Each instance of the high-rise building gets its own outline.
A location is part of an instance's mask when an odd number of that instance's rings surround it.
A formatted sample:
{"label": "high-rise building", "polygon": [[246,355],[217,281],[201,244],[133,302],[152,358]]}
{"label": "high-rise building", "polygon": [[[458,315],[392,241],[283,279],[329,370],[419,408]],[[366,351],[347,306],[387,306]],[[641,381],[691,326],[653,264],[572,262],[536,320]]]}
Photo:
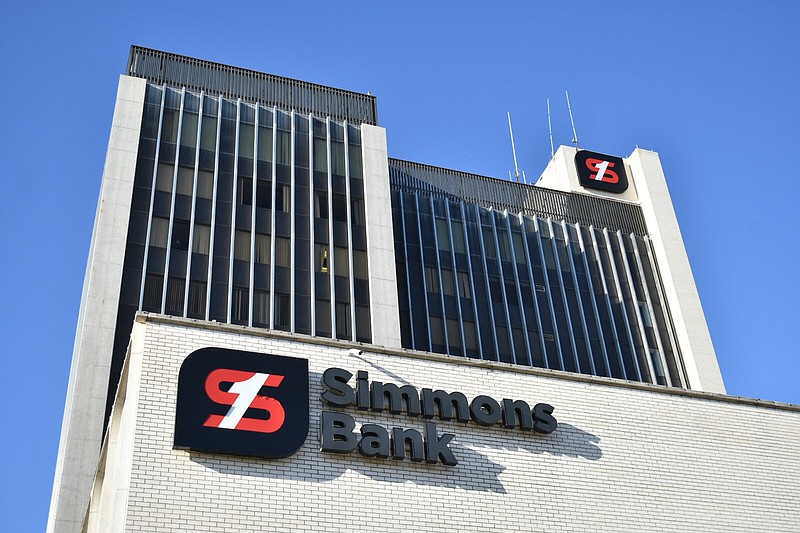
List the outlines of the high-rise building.
{"label": "high-rise building", "polygon": [[[121,76],[82,298],[48,527],[50,531],[320,529],[420,529],[505,530],[531,527],[632,530],[768,524],[767,530],[797,519],[800,429],[797,406],[727,397],[657,153],[638,149],[625,159],[568,147],[559,148],[535,186],[389,158],[375,97],[133,46],[125,75]],[[730,522],[738,491],[746,492],[748,516]],[[742,460],[770,475],[770,495],[757,474],[739,470]],[[775,511],[758,509],[769,500]]]}

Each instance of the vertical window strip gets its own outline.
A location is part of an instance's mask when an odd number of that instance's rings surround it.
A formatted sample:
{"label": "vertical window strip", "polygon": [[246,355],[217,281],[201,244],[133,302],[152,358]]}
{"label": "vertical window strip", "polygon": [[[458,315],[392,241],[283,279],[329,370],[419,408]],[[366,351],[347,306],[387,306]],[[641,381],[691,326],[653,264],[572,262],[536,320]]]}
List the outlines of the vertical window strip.
{"label": "vertical window strip", "polygon": [[[439,256],[439,245],[438,232],[436,226],[436,219],[433,197],[429,195],[428,199],[430,207],[431,219],[433,223],[432,231],[436,253],[436,264],[435,266],[438,278],[439,288],[439,296],[441,304],[442,316],[442,323],[446,350],[446,354],[450,354],[450,345],[447,324],[447,315],[444,297],[444,289],[441,268],[441,262]],[[424,254],[423,256],[423,264],[424,262]]]}
{"label": "vertical window strip", "polygon": [[492,335],[495,352],[495,360],[499,360],[499,348],[496,333],[496,325],[494,317],[494,311],[490,285],[489,283],[487,263],[486,258],[486,244],[483,238],[483,230],[480,218],[480,207],[477,205],[473,205],[477,223],[477,230],[481,249],[480,254],[483,265],[484,279],[492,327]]}
{"label": "vertical window strip", "polygon": [[525,219],[523,214],[519,212],[520,226],[524,250],[526,255],[526,261],[530,283],[530,289],[533,295],[533,299],[535,308],[535,317],[543,360],[546,368],[550,368],[547,353],[541,319],[539,315],[539,304],[535,280],[533,275],[532,264],[533,262],[525,228]]}
{"label": "vertical window strip", "polygon": [[593,247],[595,254],[595,259],[599,272],[606,303],[607,310],[611,327],[612,335],[616,349],[616,356],[624,379],[629,379],[627,375],[627,371],[624,364],[618,331],[612,308],[611,295],[608,288],[602,260],[600,256],[600,250],[597,239],[597,231],[593,226],[589,226],[592,238]]}
{"label": "vertical window strip", "polygon": [[[461,308],[461,292],[459,286],[459,278],[453,238],[452,224],[450,214],[450,200],[445,200],[446,209],[445,211],[447,223],[448,235],[450,246],[450,251],[453,268],[453,275],[455,288],[456,308],[458,316],[458,324],[462,350],[462,355],[467,358],[467,351],[465,339],[463,315]],[[473,297],[472,299],[474,302],[474,293],[472,293]],[[463,238],[466,240],[466,233]],[[477,312],[475,316],[477,317]]]}
{"label": "vertical window strip", "polygon": [[[651,347],[647,338],[642,315],[634,285],[631,267],[628,260],[623,238],[622,232],[618,230],[615,236],[620,249],[620,254],[623,264],[623,268],[621,272],[625,279],[631,297],[628,305],[634,308],[634,315],[637,321],[637,328],[645,352],[640,355],[644,362],[648,374],[646,377],[641,370],[641,363],[639,371],[643,381],[651,383],[656,383],[656,376],[651,359],[650,354]],[[630,333],[635,334],[633,327]]]}
{"label": "vertical window strip", "polygon": [[256,225],[256,217],[258,202],[257,198],[258,170],[258,150],[260,107],[257,103],[253,106],[255,115],[254,120],[253,151],[253,170],[252,183],[251,222],[250,235],[251,239],[250,248],[249,277],[249,296],[248,300],[249,304],[248,326],[252,327],[255,308],[254,293],[254,274],[256,258],[255,249]]}
{"label": "vertical window strip", "polygon": [[[491,229],[494,241],[495,251],[495,260],[497,264],[500,284],[503,309],[506,320],[506,326],[511,352],[512,361],[517,361],[516,350],[514,345],[514,341],[509,312],[508,300],[505,288],[505,282],[501,256],[502,254],[499,243],[498,230],[496,223],[495,211],[490,208]],[[498,360],[500,360],[500,354],[498,350]]]}
{"label": "vertical window strip", "polygon": [[[414,311],[411,293],[411,287],[408,261],[406,259],[404,271],[405,270],[408,305],[409,310],[408,315],[409,327],[411,335],[411,345],[412,349],[417,349],[415,330],[413,317]],[[405,206],[404,193],[400,192],[398,196],[400,204],[400,209],[404,255],[407,259],[408,255],[407,251],[408,241],[406,231]]]}
{"label": "vertical window strip", "polygon": [[335,286],[335,260],[334,231],[333,202],[332,171],[332,149],[331,145],[332,131],[330,115],[326,119],[326,139],[327,185],[328,217],[328,259],[329,263],[328,270],[330,289],[330,296],[331,338],[336,339],[337,335],[336,305]]}
{"label": "vertical window strip", "polygon": [[[633,249],[638,271],[646,301],[648,311],[651,317],[653,331],[656,341],[659,358],[666,386],[673,386],[665,356],[665,352],[658,330],[658,326],[644,271],[641,258],[636,241],[635,233],[627,236]],[[657,375],[653,374],[654,380],[657,380]]]}
{"label": "vertical window strip", "polygon": [[564,370],[564,364],[563,355],[559,339],[559,332],[552,299],[552,291],[547,270],[547,264],[544,253],[543,246],[545,245],[542,241],[541,231],[539,227],[540,223],[539,217],[533,217],[534,226],[544,278],[548,305],[550,311],[553,328],[556,350],[559,362],[559,370]]}
{"label": "vertical window strip", "polygon": [[432,335],[430,331],[430,313],[428,301],[427,278],[425,270],[424,251],[422,240],[422,233],[420,217],[419,200],[419,193],[414,191],[416,223],[417,221],[418,238],[420,257],[420,262],[422,274],[423,288],[423,292],[425,304],[425,316],[428,323],[428,342],[427,351],[432,351]]}
{"label": "vertical window strip", "polygon": [[188,317],[189,295],[189,289],[191,282],[191,273],[193,249],[195,226],[199,165],[200,146],[203,116],[204,91],[201,91],[199,105],[195,151],[191,208],[186,270],[183,311],[183,317]]}
{"label": "vertical window strip", "polygon": [[346,209],[347,239],[347,246],[349,266],[348,273],[350,304],[351,341],[357,340],[356,330],[357,326],[356,315],[355,292],[354,288],[355,283],[352,239],[352,209],[350,179],[349,145],[348,124],[346,119],[343,124],[344,153],[345,173]]}
{"label": "vertical window strip", "polygon": [[650,240],[646,239],[645,245],[648,255],[648,260],[651,267],[655,278],[655,282],[662,308],[673,353],[673,361],[677,368],[679,382],[677,385],[673,379],[673,386],[679,386],[685,388],[689,388],[689,382],[683,362],[680,347],[678,343],[669,306],[666,301],[662,284],[661,277]]}
{"label": "vertical window strip", "polygon": [[[464,235],[465,249],[467,258],[468,272],[470,283],[470,288],[472,296],[472,303],[474,315],[474,325],[476,332],[476,337],[480,359],[484,359],[484,356],[479,323],[479,316],[477,308],[477,299],[475,289],[475,285],[473,273],[467,224],[464,201],[462,199],[459,203],[461,220]],[[463,323],[462,325],[462,335],[463,333]]]}
{"label": "vertical window strip", "polygon": [[[594,355],[591,347],[582,298],[577,276],[576,266],[574,261],[570,244],[571,244],[569,233],[566,221],[562,220],[561,225],[565,240],[565,244],[566,254],[570,264],[572,272],[572,277],[580,321],[584,336],[584,341],[587,351],[590,368],[584,370],[589,370],[592,375],[597,375],[594,360]],[[584,272],[588,276],[588,272]]]}
{"label": "vertical window strip", "polygon": [[576,224],[578,238],[578,242],[580,249],[589,290],[591,304],[598,333],[604,363],[607,375],[611,378],[611,373],[608,354],[606,349],[605,340],[605,336],[600,319],[590,268],[588,262],[587,253],[580,225]]}
{"label": "vertical window strip", "polygon": [[622,315],[628,342],[630,349],[636,375],[628,378],[642,382],[642,378],[637,359],[637,356],[627,312],[624,295],[623,296],[620,280],[620,266],[616,265],[616,261],[614,257],[612,245],[608,230],[605,227],[602,232],[607,248],[608,257],[610,262],[613,277],[615,285],[615,289],[622,309]]}
{"label": "vertical window strip", "polygon": [[180,136],[182,127],[186,88],[182,87],[181,94],[175,152],[173,167],[173,178],[169,222],[169,227],[164,270],[164,279],[161,309],[161,314],[165,313],[167,295],[167,291],[169,284],[169,271],[175,215],[175,207],[177,191],[177,183],[179,167],[180,143]]}
{"label": "vertical window strip", "polygon": [[308,119],[308,135],[309,153],[308,157],[309,177],[309,237],[310,249],[309,253],[310,265],[310,311],[311,315],[310,324],[310,331],[312,336],[316,336],[316,267],[318,260],[316,256],[315,223],[315,195],[316,197],[314,175],[315,170],[314,151],[314,115],[309,112]]}
{"label": "vertical window strip", "polygon": [[270,273],[269,296],[269,328],[274,330],[275,324],[275,292],[276,244],[276,231],[277,211],[276,207],[277,173],[276,163],[277,157],[277,108],[273,106],[272,111],[273,124],[272,125],[272,137],[271,184],[271,221],[270,244]]}
{"label": "vertical window strip", "polygon": [[150,241],[150,237],[152,229],[154,202],[155,198],[157,174],[158,168],[162,126],[166,96],[166,85],[162,85],[161,98],[157,133],[156,140],[153,174],[151,185],[151,193],[145,244],[141,283],[138,308],[139,312],[143,309],[143,305],[145,286],[147,275],[147,269]]}
{"label": "vertical window strip", "polygon": [[[231,228],[229,255],[228,289],[227,323],[232,323],[233,295],[233,280],[235,247],[236,243],[235,235],[236,231],[237,199],[238,173],[238,160],[240,136],[241,118],[242,114],[241,109],[241,99],[239,98],[236,105],[236,112],[233,162],[234,162],[232,179]],[[252,253],[250,259],[252,262]]]}
{"label": "vertical window strip", "polygon": [[550,242],[554,256],[555,265],[562,301],[564,308],[564,313],[568,331],[568,340],[573,353],[572,354],[577,373],[581,371],[577,350],[571,316],[565,288],[561,266],[561,262],[558,250],[559,248],[557,241],[556,234],[553,228],[553,224],[552,219],[548,218],[547,221],[551,237]]}
{"label": "vertical window strip", "polygon": [[217,194],[219,170],[221,129],[222,121],[222,106],[223,108],[222,95],[216,99],[217,103],[217,114],[216,125],[217,125],[215,145],[214,172],[213,179],[211,223],[210,231],[209,252],[209,262],[206,290],[206,300],[205,319],[209,320],[210,314],[212,285],[213,265],[213,260],[215,241]]}
{"label": "vertical window strip", "polygon": [[[506,229],[508,231],[509,243],[512,259],[512,267],[516,289],[520,316],[524,332],[524,336],[527,358],[527,362],[519,362],[519,356],[515,359],[517,364],[525,364],[532,367],[532,356],[527,328],[527,321],[526,316],[517,267],[517,253],[514,244],[513,233],[511,228],[510,219],[511,215],[505,211]],[[526,257],[526,263],[528,262]]]}
{"label": "vertical window strip", "polygon": [[293,109],[290,114],[290,208],[289,212],[290,216],[290,273],[289,318],[290,330],[292,333],[296,332],[295,317],[296,274],[295,269],[296,238],[295,234],[296,226],[295,200],[296,190],[296,156],[295,152],[296,148],[295,130],[296,126],[295,121],[295,112]]}

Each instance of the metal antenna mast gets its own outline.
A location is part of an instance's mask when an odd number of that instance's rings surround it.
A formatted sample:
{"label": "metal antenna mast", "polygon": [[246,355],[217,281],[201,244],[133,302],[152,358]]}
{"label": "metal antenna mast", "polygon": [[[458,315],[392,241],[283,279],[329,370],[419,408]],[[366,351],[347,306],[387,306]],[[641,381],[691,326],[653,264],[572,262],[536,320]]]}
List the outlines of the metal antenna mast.
{"label": "metal antenna mast", "polygon": [[554,156],[554,150],[553,137],[551,121],[550,106],[550,101],[547,97],[547,112],[548,122],[549,134],[551,149],[551,160]]}
{"label": "metal antenna mast", "polygon": [[510,116],[510,112],[507,112],[509,128],[510,132],[512,148],[513,155],[515,167],[515,176],[516,182],[520,182],[520,172],[518,167],[517,158],[513,133],[512,125]]}
{"label": "metal antenna mast", "polygon": [[568,91],[565,91],[568,108],[571,124],[573,132],[573,137],[572,141],[576,148],[578,147],[578,138],[575,126],[572,112],[569,98]]}

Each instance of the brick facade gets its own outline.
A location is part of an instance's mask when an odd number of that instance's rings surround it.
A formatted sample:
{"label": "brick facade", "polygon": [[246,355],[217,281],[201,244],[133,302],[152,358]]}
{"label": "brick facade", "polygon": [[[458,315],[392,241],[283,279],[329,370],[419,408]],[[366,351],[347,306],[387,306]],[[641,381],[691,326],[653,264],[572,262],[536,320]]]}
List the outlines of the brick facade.
{"label": "brick facade", "polygon": [[[124,387],[126,414],[115,413],[100,472],[111,470],[109,457],[115,457],[116,478],[95,485],[88,529],[138,531],[596,531],[800,531],[800,408],[793,406],[490,363],[394,350],[379,353],[371,346],[360,356],[349,353],[353,344],[170,318],[140,316],[135,326]],[[308,358],[310,378],[310,433],[303,447],[292,456],[274,461],[174,450],[172,444],[178,372],[183,359],[196,349],[212,346]],[[335,366],[351,371],[366,370],[373,380],[462,392],[470,399],[479,395],[553,404],[559,428],[550,435],[436,420],[439,431],[456,434],[452,448],[460,464],[454,467],[319,452],[318,437],[322,371]],[[361,422],[422,430],[423,419],[348,409],[341,410]],[[136,430],[114,435],[126,418]]]}

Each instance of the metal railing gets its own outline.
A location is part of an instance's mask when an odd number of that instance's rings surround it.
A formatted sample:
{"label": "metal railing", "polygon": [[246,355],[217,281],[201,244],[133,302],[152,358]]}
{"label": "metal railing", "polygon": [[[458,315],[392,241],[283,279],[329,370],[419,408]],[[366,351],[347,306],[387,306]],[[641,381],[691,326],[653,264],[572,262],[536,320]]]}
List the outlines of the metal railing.
{"label": "metal railing", "polygon": [[423,164],[390,158],[389,163],[391,185],[393,189],[409,192],[418,192],[436,197],[443,197],[501,210],[506,209],[511,212],[548,217],[559,220],[632,233],[643,236],[648,234],[641,208],[637,205],[579,194],[559,191]]}
{"label": "metal railing", "polygon": [[144,78],[153,83],[171,85],[235,99],[262,103],[305,114],[311,113],[336,120],[377,125],[377,99],[373,96],[246,69],[150,49],[134,45],[131,49],[126,73],[130,76]]}

